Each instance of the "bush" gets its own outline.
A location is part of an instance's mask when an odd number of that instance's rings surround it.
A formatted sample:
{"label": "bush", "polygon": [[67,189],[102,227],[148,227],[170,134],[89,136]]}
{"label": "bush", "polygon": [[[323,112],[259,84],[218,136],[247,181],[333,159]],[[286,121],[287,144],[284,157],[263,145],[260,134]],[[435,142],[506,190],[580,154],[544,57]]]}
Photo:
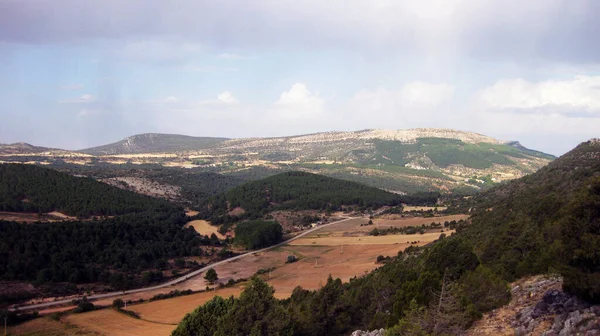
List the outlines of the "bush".
{"label": "bush", "polygon": [[297,258],[295,255],[288,255],[286,262],[287,263],[293,263],[299,260]]}
{"label": "bush", "polygon": [[119,298],[113,301],[112,306],[116,308],[121,308],[125,305],[123,300]]}
{"label": "bush", "polygon": [[76,313],[81,313],[91,311],[93,311],[95,308],[94,304],[88,301],[86,297],[84,297],[84,298],[80,300],[76,300],[77,304],[77,306],[74,310],[73,312]]}
{"label": "bush", "polygon": [[210,284],[214,284],[218,279],[218,275],[216,271],[212,268],[206,272],[206,273],[204,277]]}

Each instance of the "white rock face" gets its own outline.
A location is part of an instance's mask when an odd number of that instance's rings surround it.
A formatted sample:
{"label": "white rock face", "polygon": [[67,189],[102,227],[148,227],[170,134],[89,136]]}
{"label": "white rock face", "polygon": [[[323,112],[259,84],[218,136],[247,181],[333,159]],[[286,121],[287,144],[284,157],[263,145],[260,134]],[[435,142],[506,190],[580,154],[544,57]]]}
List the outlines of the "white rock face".
{"label": "white rock face", "polygon": [[339,142],[366,142],[375,139],[401,141],[407,143],[415,142],[419,138],[443,138],[460,140],[466,143],[481,143],[502,144],[507,142],[495,139],[491,137],[475,133],[439,128],[415,128],[417,129],[393,130],[366,130],[350,132],[328,132],[305,135],[285,137],[267,138],[256,138],[234,139],[223,142],[220,147],[225,148],[229,147],[242,148],[249,148],[285,145],[292,148],[295,145],[300,147],[312,144],[331,144]]}

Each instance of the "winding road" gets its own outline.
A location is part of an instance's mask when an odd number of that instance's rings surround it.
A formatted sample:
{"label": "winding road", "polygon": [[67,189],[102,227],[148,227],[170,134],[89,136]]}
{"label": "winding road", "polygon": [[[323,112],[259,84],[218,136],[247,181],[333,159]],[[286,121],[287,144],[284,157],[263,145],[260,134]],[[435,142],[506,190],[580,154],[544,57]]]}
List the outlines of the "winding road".
{"label": "winding road", "polygon": [[[86,296],[89,301],[131,294],[140,293],[167,287],[184,282],[216,266],[236,260],[241,259],[252,254],[264,252],[278,247],[300,238],[308,234],[323,228],[351,220],[360,218],[362,217],[350,217],[345,219],[315,227],[285,241],[269,247],[264,248],[259,250],[255,250],[230,258],[214,263],[162,284],[153,286],[123,291],[119,291]],[[35,309],[46,308],[70,303],[74,300],[83,298],[83,296],[49,302],[27,305],[10,308],[10,310],[15,311],[31,310]]]}

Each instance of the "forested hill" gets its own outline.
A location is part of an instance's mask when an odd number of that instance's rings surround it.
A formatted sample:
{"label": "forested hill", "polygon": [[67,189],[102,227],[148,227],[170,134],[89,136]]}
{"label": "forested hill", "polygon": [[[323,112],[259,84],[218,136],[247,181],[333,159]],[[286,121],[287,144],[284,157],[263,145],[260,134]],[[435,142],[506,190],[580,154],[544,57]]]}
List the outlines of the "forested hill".
{"label": "forested hill", "polygon": [[600,140],[592,140],[582,144],[534,174],[495,188],[476,197],[473,205],[472,225],[465,232],[470,238],[482,262],[488,265],[505,279],[510,280],[533,273],[541,273],[551,270],[558,270],[563,274],[565,281],[565,288],[589,300],[600,302],[600,259],[598,253],[600,242]]}
{"label": "forested hill", "polygon": [[172,335],[236,335],[248,330],[268,330],[272,333],[302,335],[348,335],[354,330],[369,330],[387,328],[386,335],[461,335],[483,313],[508,303],[511,293],[507,282],[528,274],[558,272],[563,276],[565,289],[588,301],[600,303],[600,141],[594,140],[581,145],[538,173],[492,190],[475,199],[470,225],[458,227],[457,232],[448,237],[441,235],[439,240],[422,248],[410,247],[371,273],[351,280],[345,284],[339,279],[330,279],[320,290],[312,291],[296,288],[289,299],[281,301],[274,299],[273,288],[255,277],[239,297],[226,300],[218,298],[208,302],[184,318]]}
{"label": "forested hill", "polygon": [[[248,216],[253,217],[261,216],[275,209],[285,209],[304,210],[308,209],[325,210],[337,210],[344,206],[355,206],[362,209],[371,208],[378,208],[385,205],[396,205],[413,199],[412,197],[399,195],[358,183],[305,172],[293,171],[279,174],[257,181],[252,181],[239,186],[212,200],[210,205],[212,209],[225,206],[230,210],[238,207],[243,209]],[[435,203],[438,193],[428,193],[419,198],[422,202],[428,202]]]}
{"label": "forested hill", "polygon": [[107,216],[120,215],[128,213],[165,210],[170,212],[176,208],[170,203],[116,188],[89,178],[78,177],[33,165],[9,164],[0,164],[0,211],[27,212],[46,212],[57,211],[73,216],[86,217],[94,215]]}

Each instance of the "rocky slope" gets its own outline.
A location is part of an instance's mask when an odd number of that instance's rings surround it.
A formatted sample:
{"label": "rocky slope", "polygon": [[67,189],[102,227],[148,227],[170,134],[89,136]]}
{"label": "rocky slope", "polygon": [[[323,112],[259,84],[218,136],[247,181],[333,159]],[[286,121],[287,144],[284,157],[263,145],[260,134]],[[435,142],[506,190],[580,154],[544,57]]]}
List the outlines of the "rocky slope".
{"label": "rocky slope", "polygon": [[20,143],[6,144],[0,144],[0,155],[15,155],[28,154],[45,152],[51,150],[50,148],[34,146],[28,143],[18,142]]}
{"label": "rocky slope", "polygon": [[511,285],[512,300],[509,305],[500,308],[488,313],[469,330],[467,335],[471,336],[512,335],[522,336],[527,335],[556,336],[585,335],[600,335],[600,306],[586,303],[562,290],[562,281],[561,277],[545,276],[537,276],[521,279]]}

